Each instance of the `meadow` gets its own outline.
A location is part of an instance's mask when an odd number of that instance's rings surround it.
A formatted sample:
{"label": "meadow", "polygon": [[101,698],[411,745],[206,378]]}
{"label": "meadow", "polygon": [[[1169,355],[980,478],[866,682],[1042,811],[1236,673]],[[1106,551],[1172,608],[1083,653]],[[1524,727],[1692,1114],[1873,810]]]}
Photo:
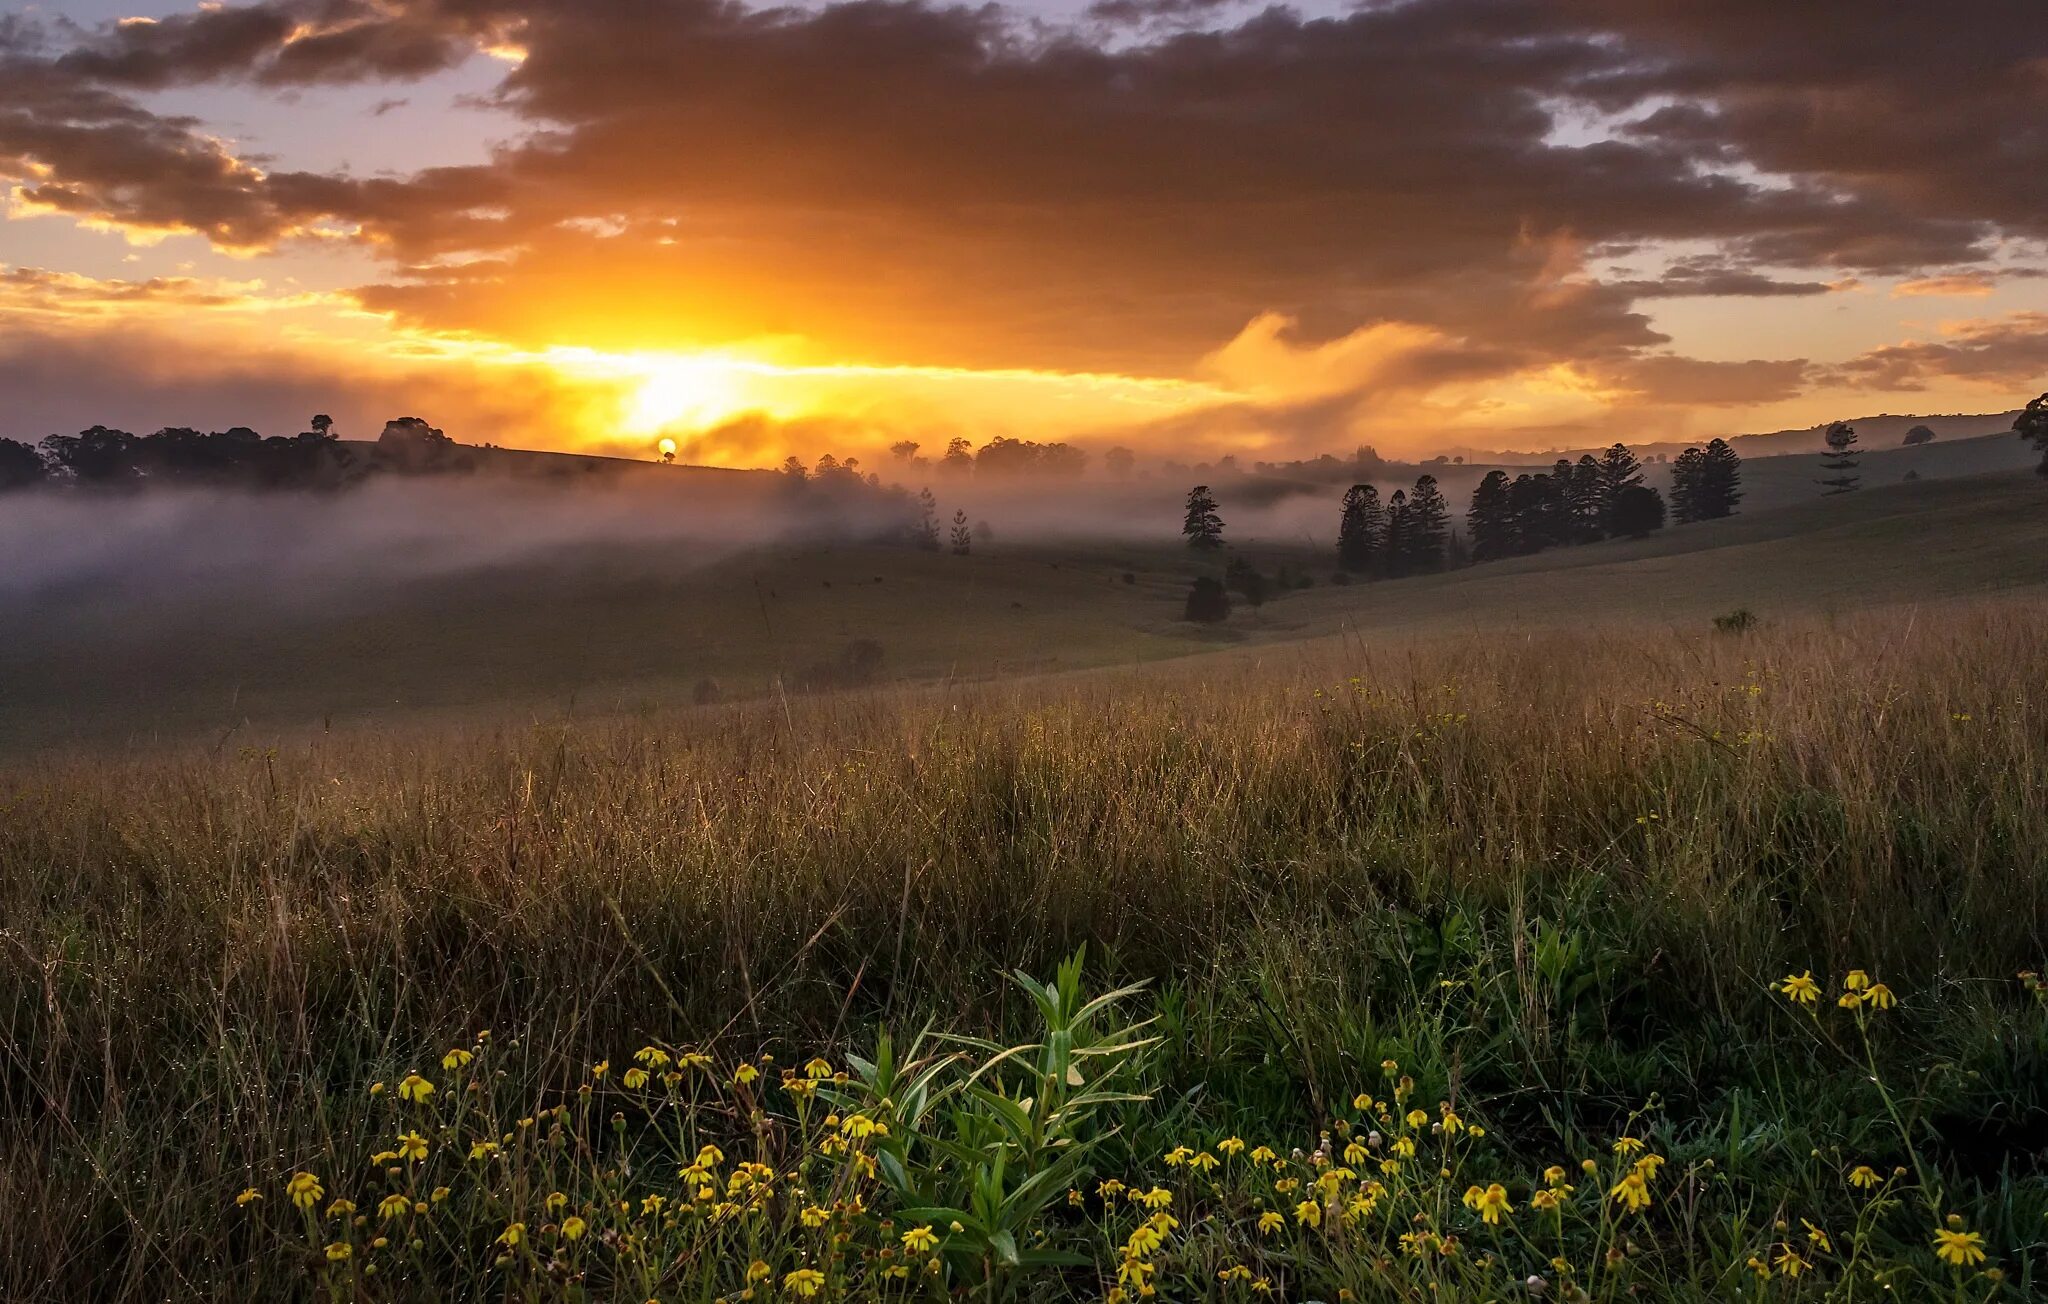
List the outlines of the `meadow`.
{"label": "meadow", "polygon": [[2024,1299],[2048,1275],[2048,1011],[2036,973],[2048,957],[2048,704],[2038,686],[2048,604],[2024,591],[1993,598],[1767,618],[1747,629],[1613,612],[1572,627],[1354,634],[1086,674],[663,708],[603,718],[297,731],[11,762],[0,780],[0,1297],[438,1299]]}

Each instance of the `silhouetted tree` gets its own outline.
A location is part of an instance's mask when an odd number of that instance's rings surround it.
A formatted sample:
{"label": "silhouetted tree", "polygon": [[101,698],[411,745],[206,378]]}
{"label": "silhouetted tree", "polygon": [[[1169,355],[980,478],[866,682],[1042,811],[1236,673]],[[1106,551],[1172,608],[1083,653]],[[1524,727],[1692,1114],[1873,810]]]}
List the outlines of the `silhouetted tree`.
{"label": "silhouetted tree", "polygon": [[1655,489],[1645,485],[1638,484],[1626,487],[1617,498],[1612,515],[1615,533],[1622,537],[1639,538],[1664,527],[1667,509],[1662,498]]}
{"label": "silhouetted tree", "polygon": [[1402,575],[1409,554],[1408,533],[1410,518],[1408,497],[1405,491],[1396,489],[1387,502],[1387,519],[1381,565],[1384,572],[1390,575]]}
{"label": "silhouetted tree", "polygon": [[1195,622],[1210,623],[1221,622],[1228,617],[1231,605],[1229,595],[1223,583],[1216,578],[1204,576],[1193,581],[1185,603],[1184,619]]}
{"label": "silhouetted tree", "polygon": [[808,474],[804,464],[799,458],[792,454],[784,459],[779,472],[792,481],[799,482],[807,480]]}
{"label": "silhouetted tree", "polygon": [[1718,437],[1709,442],[1703,454],[1700,474],[1698,503],[1699,519],[1715,519],[1732,515],[1743,495],[1741,488],[1741,458],[1726,440]]}
{"label": "silhouetted tree", "polygon": [[1226,566],[1225,581],[1227,587],[1236,591],[1256,610],[1262,606],[1270,590],[1270,585],[1266,576],[1242,557],[1236,557]]}
{"label": "silhouetted tree", "polygon": [[1618,442],[1607,449],[1600,462],[1606,508],[1611,518],[1605,522],[1609,532],[1613,532],[1611,514],[1615,502],[1623,489],[1642,483],[1640,463],[1625,445]]}
{"label": "silhouetted tree", "polygon": [[952,522],[950,537],[951,550],[954,555],[963,556],[969,555],[971,551],[972,535],[964,509],[956,509]]}
{"label": "silhouetted tree", "polygon": [[954,475],[963,475],[971,472],[974,468],[973,445],[965,437],[955,436],[949,440],[947,450],[939,464],[942,471]]}
{"label": "silhouetted tree", "polygon": [[1607,535],[1608,499],[1605,477],[1600,463],[1590,454],[1583,454],[1577,463],[1567,468],[1561,461],[1555,474],[1563,478],[1570,531],[1574,542],[1593,542]]}
{"label": "silhouetted tree", "polygon": [[921,490],[917,498],[919,513],[919,518],[913,529],[913,544],[921,550],[939,551],[940,539],[937,504],[932,492],[928,487]]}
{"label": "silhouetted tree", "polygon": [[1339,563],[1344,570],[1356,573],[1368,572],[1378,561],[1384,546],[1386,527],[1386,514],[1375,488],[1368,484],[1356,484],[1346,491],[1343,499],[1338,538]]}
{"label": "silhouetted tree", "polygon": [[1569,541],[1569,521],[1564,489],[1551,475],[1542,473],[1531,475],[1526,473],[1517,477],[1510,487],[1509,502],[1516,552],[1525,554],[1537,552]]}
{"label": "silhouetted tree", "polygon": [[50,466],[79,485],[112,486],[135,481],[138,475],[133,448],[137,436],[125,431],[96,425],[74,436],[52,435],[42,441],[41,449]]}
{"label": "silhouetted tree", "polygon": [[1516,550],[1514,521],[1510,503],[1509,482],[1505,472],[1497,469],[1488,472],[1475,488],[1466,520],[1473,558],[1478,561],[1489,561],[1510,555]]}
{"label": "silhouetted tree", "polygon": [[1441,568],[1449,520],[1449,508],[1433,475],[1424,474],[1418,478],[1407,504],[1407,520],[1403,538],[1404,572],[1427,571]]}
{"label": "silhouetted tree", "polygon": [[1218,504],[1205,485],[1197,485],[1188,493],[1183,529],[1189,546],[1202,549],[1213,549],[1221,546],[1224,524],[1217,511]]}
{"label": "silhouetted tree", "polygon": [[2048,392],[2030,401],[2014,421],[2013,430],[2032,444],[2035,449],[2042,454],[2042,461],[2037,468],[2039,475],[2048,476]]}
{"label": "silhouetted tree", "polygon": [[43,483],[47,477],[48,469],[42,456],[30,445],[9,439],[0,438],[0,492],[31,487]]}
{"label": "silhouetted tree", "polygon": [[1822,469],[1831,473],[1831,477],[1818,481],[1829,495],[1854,491],[1859,485],[1858,460],[1854,451],[1857,440],[1856,432],[1849,424],[1837,421],[1827,427],[1824,438],[1829,451],[1820,464]]}
{"label": "silhouetted tree", "polygon": [[1698,447],[1689,447],[1680,454],[1672,464],[1671,498],[1670,502],[1671,514],[1679,524],[1687,524],[1703,518],[1701,502],[1705,455]]}
{"label": "silhouetted tree", "polygon": [[907,465],[914,460],[921,446],[917,441],[905,439],[894,443],[890,446],[890,453],[899,461]]}
{"label": "silhouetted tree", "polygon": [[1935,432],[1929,427],[1924,424],[1915,424],[1905,434],[1902,441],[1902,446],[1914,446],[1932,442],[1936,437]]}
{"label": "silhouetted tree", "polygon": [[1114,446],[1104,453],[1104,467],[1112,477],[1119,479],[1127,478],[1132,471],[1135,461],[1135,455],[1131,449],[1121,446]]}
{"label": "silhouetted tree", "polygon": [[310,433],[318,439],[331,439],[336,437],[333,418],[326,414],[315,414],[310,421]]}

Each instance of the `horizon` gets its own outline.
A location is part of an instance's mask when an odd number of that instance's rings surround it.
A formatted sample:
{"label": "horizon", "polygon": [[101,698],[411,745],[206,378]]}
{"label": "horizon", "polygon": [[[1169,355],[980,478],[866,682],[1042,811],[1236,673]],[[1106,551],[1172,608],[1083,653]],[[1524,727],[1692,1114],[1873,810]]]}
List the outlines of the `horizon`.
{"label": "horizon", "polygon": [[1145,459],[1287,461],[1363,444],[1416,461],[1453,450],[1516,454],[1808,429],[1866,408],[1996,414],[2048,386],[2048,141],[2013,125],[2048,115],[2048,12],[2009,0],[1861,17],[1852,49],[1822,14],[1704,3],[1657,15],[1595,1],[1443,0],[1265,9],[1225,3],[743,5],[309,0],[187,6],[82,1],[0,8],[0,377],[17,439],[104,425],[281,428],[319,410],[362,438],[394,412],[418,412],[465,442],[649,459],[670,439],[684,463],[757,468],[830,452],[878,464],[892,442],[1011,438],[1133,448]]}

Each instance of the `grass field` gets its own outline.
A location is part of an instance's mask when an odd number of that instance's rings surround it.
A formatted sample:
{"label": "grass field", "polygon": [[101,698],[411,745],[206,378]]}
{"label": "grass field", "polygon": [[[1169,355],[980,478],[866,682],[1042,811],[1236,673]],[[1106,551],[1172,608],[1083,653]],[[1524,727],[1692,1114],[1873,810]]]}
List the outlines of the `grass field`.
{"label": "grass field", "polygon": [[[2032,1298],[2042,1287],[2048,1208],[2048,1012],[2024,980],[2048,951],[2047,705],[2037,683],[2048,605],[2022,590],[1995,599],[1770,620],[1739,636],[1688,621],[1556,621],[1520,632],[1346,635],[1085,675],[783,699],[581,722],[383,727],[40,761],[0,772],[0,1297],[93,1298],[961,1298],[1282,1298]],[[1341,594],[1361,612],[1410,592],[1462,625],[1500,569]],[[1659,540],[1546,574],[1561,586],[1688,558]],[[1838,526],[1851,544],[1918,528],[1868,494]],[[1002,977],[1015,967],[1043,977],[1085,944],[1086,963],[1064,991],[1033,996]],[[1836,1006],[1852,969],[1875,975],[1897,1002]],[[1800,556],[1759,519],[1730,524],[1760,556]],[[1151,984],[1083,1017],[1082,996],[1130,980]],[[1823,988],[1811,1007],[1777,989],[1810,969]],[[1948,575],[1989,578],[1980,539]],[[918,1040],[926,1025],[983,1041]]]}

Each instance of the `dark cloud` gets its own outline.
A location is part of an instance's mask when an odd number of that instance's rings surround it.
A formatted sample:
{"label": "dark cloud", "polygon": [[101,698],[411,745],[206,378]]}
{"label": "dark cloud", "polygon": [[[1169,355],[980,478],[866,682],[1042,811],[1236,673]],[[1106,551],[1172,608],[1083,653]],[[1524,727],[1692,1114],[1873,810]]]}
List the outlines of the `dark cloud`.
{"label": "dark cloud", "polygon": [[2016,312],[2001,318],[1960,323],[1946,328],[1941,339],[1882,346],[1828,370],[1830,380],[1854,388],[1893,391],[1918,391],[1943,381],[1987,382],[2030,393],[2048,385],[2048,312]]}

